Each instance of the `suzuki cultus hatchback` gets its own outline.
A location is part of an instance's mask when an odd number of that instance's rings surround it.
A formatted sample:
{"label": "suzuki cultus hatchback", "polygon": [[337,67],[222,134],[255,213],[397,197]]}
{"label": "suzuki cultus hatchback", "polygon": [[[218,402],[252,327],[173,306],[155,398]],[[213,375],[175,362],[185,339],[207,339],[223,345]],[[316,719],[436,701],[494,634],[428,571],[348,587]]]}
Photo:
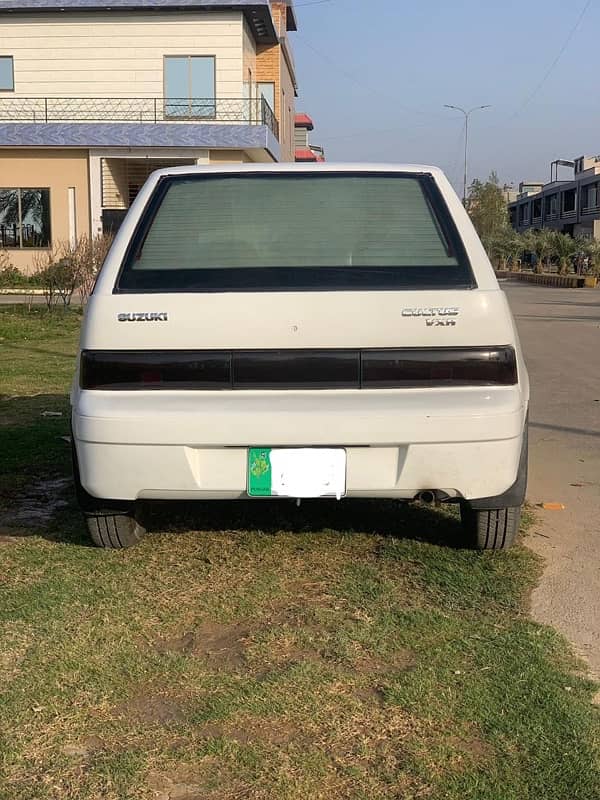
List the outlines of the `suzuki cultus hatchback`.
{"label": "suzuki cultus hatchback", "polygon": [[78,495],[93,540],[103,547],[123,547],[137,542],[144,532],[135,515],[138,500],[317,498],[384,498],[460,503],[463,522],[475,546],[499,550],[510,545],[518,530],[527,477],[528,378],[512,316],[481,243],[452,188],[439,170],[425,166],[283,165],[218,167],[181,167],[154,172],[134,202],[110,250],[87,309],[72,397],[74,458]]}

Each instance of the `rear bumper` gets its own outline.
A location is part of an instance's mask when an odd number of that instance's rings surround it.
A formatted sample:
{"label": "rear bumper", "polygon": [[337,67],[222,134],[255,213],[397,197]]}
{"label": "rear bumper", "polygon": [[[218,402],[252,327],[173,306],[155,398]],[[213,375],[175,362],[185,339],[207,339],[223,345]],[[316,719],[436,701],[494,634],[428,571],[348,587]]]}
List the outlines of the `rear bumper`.
{"label": "rear bumper", "polygon": [[160,397],[144,393],[80,392],[74,401],[73,428],[82,485],[92,497],[120,500],[151,499],[227,499],[247,496],[247,447],[343,446],[347,451],[347,496],[410,499],[425,489],[442,490],[452,497],[471,499],[497,497],[514,485],[518,475],[527,407],[517,387],[508,388],[420,391],[328,392],[160,393]]}
{"label": "rear bumper", "polygon": [[[125,445],[92,443],[76,440],[76,445],[82,485],[93,497],[120,500],[151,499],[238,499],[247,496],[247,450],[243,448],[211,449],[172,445]],[[438,489],[453,497],[472,499],[501,495],[515,482],[521,450],[521,438],[480,443],[426,444],[397,447],[377,447],[347,448],[347,496],[411,499],[425,489]]]}

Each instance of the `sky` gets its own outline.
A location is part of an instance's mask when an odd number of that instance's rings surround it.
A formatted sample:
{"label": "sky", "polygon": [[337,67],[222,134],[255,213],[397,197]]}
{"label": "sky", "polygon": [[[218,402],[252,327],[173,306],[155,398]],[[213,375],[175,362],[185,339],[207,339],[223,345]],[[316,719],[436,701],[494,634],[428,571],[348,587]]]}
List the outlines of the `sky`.
{"label": "sky", "polygon": [[443,108],[445,103],[470,108],[488,103],[492,108],[472,114],[470,125],[469,178],[486,178],[493,169],[504,183],[550,179],[550,161],[600,154],[600,93],[596,87],[600,64],[600,0],[398,0],[294,0],[300,29],[292,35],[300,91],[296,109],[310,114],[315,124],[311,142],[325,146],[328,161],[360,161],[434,164],[442,167],[457,189],[462,190],[464,116]]}

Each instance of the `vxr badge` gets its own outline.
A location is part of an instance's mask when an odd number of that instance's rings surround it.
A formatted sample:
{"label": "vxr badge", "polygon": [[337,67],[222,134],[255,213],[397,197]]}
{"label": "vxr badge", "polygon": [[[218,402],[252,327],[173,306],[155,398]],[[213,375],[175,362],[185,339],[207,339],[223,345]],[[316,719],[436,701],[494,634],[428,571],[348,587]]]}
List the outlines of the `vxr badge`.
{"label": "vxr badge", "polygon": [[402,316],[406,318],[424,318],[426,322],[427,327],[454,327],[458,324],[454,318],[460,316],[461,309],[457,307],[420,307],[416,308],[406,308],[402,310]]}
{"label": "vxr badge", "polygon": [[427,327],[455,327],[457,324],[456,320],[442,319],[426,319],[426,323]]}

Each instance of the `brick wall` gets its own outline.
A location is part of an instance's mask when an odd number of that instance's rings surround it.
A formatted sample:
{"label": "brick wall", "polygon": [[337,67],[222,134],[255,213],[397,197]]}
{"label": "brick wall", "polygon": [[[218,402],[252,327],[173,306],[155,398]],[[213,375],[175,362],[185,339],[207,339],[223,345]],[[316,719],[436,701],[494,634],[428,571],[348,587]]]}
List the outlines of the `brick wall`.
{"label": "brick wall", "polygon": [[[275,114],[279,122],[280,130],[281,161],[294,161],[293,124],[295,109],[295,101],[293,87],[284,58],[281,44],[258,46],[256,60],[256,82],[271,82],[275,84]],[[280,33],[285,32],[287,7],[284,2],[272,2],[272,11],[276,29]],[[282,103],[282,94],[285,90],[285,104]]]}

